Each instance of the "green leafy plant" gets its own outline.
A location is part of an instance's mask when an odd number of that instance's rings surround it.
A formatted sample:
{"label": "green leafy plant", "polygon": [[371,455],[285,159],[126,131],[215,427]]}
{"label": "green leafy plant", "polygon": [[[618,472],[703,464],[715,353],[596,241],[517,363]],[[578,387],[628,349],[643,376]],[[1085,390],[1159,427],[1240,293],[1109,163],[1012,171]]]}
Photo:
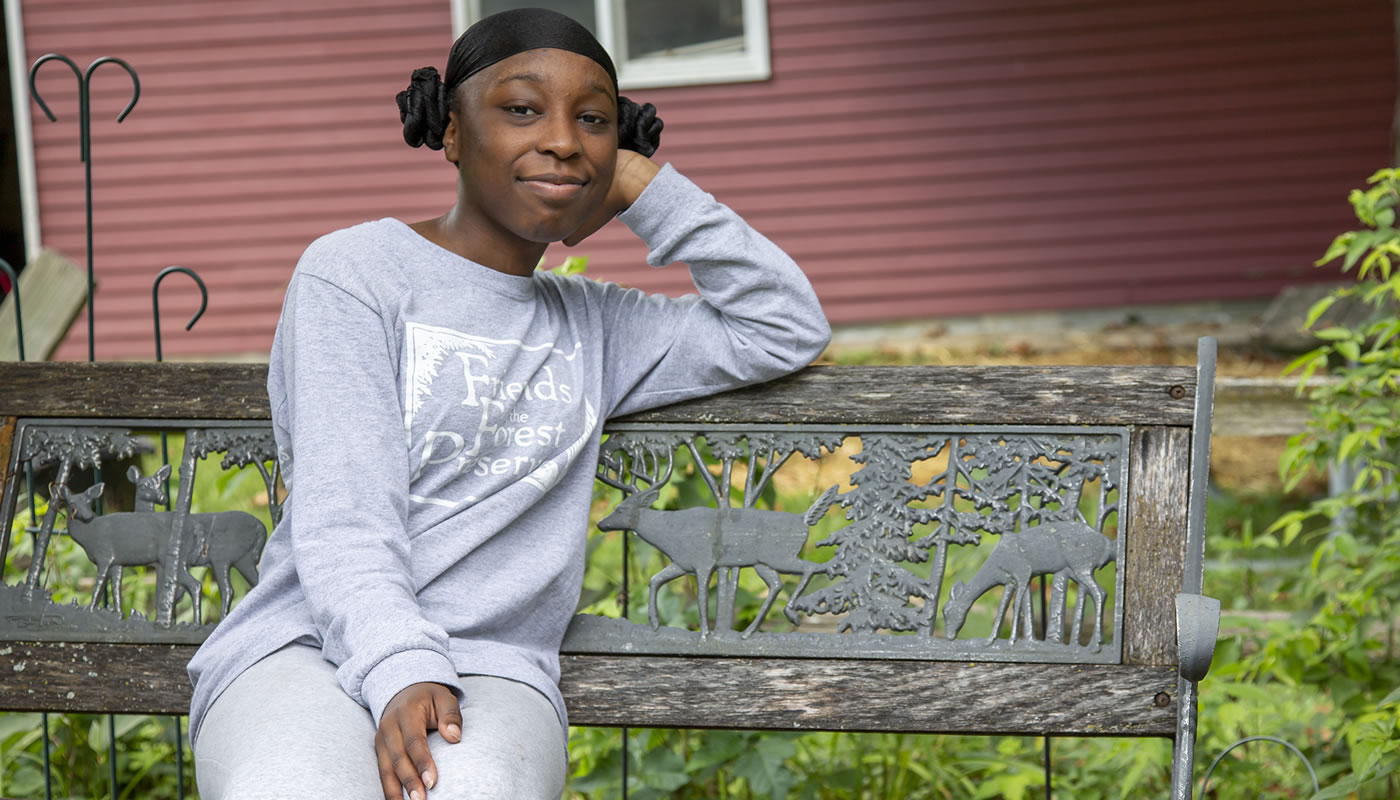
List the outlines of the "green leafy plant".
{"label": "green leafy plant", "polygon": [[559,265],[551,268],[546,266],[546,259],[542,256],[540,261],[535,269],[543,271],[549,271],[562,276],[569,276],[577,274],[585,275],[589,256],[571,256],[566,257]]}
{"label": "green leafy plant", "polygon": [[[1243,674],[1263,684],[1324,686],[1328,701],[1343,714],[1327,756],[1344,764],[1338,779],[1316,797],[1393,797],[1400,760],[1400,669],[1396,659],[1396,615],[1400,604],[1400,472],[1396,466],[1400,448],[1400,279],[1393,262],[1400,254],[1400,232],[1395,225],[1400,193],[1400,169],[1384,169],[1369,178],[1367,190],[1354,190],[1349,198],[1363,229],[1340,234],[1317,263],[1321,266],[1340,260],[1342,273],[1354,273],[1356,284],[1339,287],[1312,307],[1305,323],[1322,343],[1288,367],[1300,375],[1299,391],[1308,393],[1311,417],[1305,432],[1291,439],[1279,465],[1286,487],[1296,486],[1308,473],[1345,465],[1353,478],[1341,491],[1283,515],[1270,528],[1286,546],[1300,539],[1312,545],[1311,557],[1291,587],[1306,609],[1290,623],[1265,626],[1251,643],[1255,652],[1243,662]],[[1327,322],[1327,312],[1341,302],[1363,305],[1370,313],[1361,323]],[[1313,375],[1329,375],[1331,381],[1307,383]]]}

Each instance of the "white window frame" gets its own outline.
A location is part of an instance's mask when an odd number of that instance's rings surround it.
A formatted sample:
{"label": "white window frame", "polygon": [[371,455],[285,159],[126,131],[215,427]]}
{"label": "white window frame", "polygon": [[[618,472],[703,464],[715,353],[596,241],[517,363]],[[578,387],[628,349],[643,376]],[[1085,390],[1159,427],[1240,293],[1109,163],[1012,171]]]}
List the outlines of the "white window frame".
{"label": "white window frame", "polygon": [[[599,42],[613,58],[618,71],[619,85],[622,90],[766,80],[771,77],[771,69],[766,0],[741,0],[744,17],[744,52],[735,54],[693,55],[646,59],[628,59],[625,53],[624,0],[594,0]],[[454,38],[481,17],[480,0],[451,0]]]}

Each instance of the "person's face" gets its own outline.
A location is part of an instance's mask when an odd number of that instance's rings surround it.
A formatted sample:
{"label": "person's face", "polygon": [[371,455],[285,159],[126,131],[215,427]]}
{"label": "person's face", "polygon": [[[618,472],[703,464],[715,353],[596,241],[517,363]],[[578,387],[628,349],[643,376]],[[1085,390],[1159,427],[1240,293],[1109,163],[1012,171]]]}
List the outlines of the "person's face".
{"label": "person's face", "polygon": [[453,112],[443,140],[447,159],[458,165],[465,210],[496,229],[496,233],[535,243],[559,241],[578,229],[593,210],[602,205],[612,181],[617,155],[617,110],[611,80],[601,66],[585,56],[557,49],[536,49],[519,53],[471,76],[458,90],[458,112]]}

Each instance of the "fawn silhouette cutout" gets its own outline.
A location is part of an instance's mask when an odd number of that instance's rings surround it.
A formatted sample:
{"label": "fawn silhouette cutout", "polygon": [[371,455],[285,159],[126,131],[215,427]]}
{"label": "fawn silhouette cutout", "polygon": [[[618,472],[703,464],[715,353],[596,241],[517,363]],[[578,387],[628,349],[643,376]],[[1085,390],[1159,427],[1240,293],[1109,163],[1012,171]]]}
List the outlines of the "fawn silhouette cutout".
{"label": "fawn silhouette cutout", "polygon": [[1065,520],[1043,523],[1014,534],[1003,534],[976,574],[969,581],[953,583],[943,610],[946,637],[953,640],[964,623],[969,609],[978,598],[996,586],[1005,586],[988,642],[995,640],[1008,604],[1013,608],[1009,641],[1014,644],[1019,636],[1031,637],[1031,579],[1037,575],[1055,575],[1057,585],[1066,577],[1075,581],[1080,588],[1070,643],[1078,645],[1086,595],[1093,598],[1096,606],[1095,647],[1102,646],[1105,591],[1093,573],[1115,559],[1115,546],[1112,540],[1084,522]]}
{"label": "fawn silhouette cutout", "polygon": [[[206,567],[213,570],[220,595],[222,615],[227,615],[232,601],[231,570],[236,568],[250,585],[255,585],[258,579],[257,564],[268,533],[261,522],[251,515],[240,511],[228,511],[191,515],[191,526],[186,530],[185,543],[194,545],[182,547],[186,567]],[[168,504],[167,494],[163,486],[172,469],[167,463],[151,476],[143,477],[137,467],[131,465],[126,476],[136,487],[136,511],[154,511],[155,504]],[[221,539],[212,542],[210,535],[216,529],[221,531]],[[120,586],[121,569],[118,565],[115,575]],[[182,580],[180,589],[187,589]]]}

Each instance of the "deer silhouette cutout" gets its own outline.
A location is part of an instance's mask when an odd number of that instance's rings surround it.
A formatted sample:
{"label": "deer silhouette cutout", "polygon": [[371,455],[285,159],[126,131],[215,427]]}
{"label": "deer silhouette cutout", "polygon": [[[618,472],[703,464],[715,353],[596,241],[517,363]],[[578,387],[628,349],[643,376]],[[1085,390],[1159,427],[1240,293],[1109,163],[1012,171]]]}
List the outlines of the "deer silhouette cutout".
{"label": "deer silhouette cutout", "polygon": [[658,510],[650,508],[672,473],[669,461],[664,476],[633,473],[651,485],[644,489],[611,478],[600,468],[598,479],[623,491],[625,498],[597,524],[601,531],[630,530],[665,554],[672,562],[651,578],[649,585],[648,618],[653,630],[660,627],[657,605],[658,591],[662,585],[690,573],[697,579],[701,639],[709,636],[708,605],[708,583],[717,568],[752,567],[766,583],[769,591],[757,615],[741,636],[747,639],[761,624],[782,590],[780,573],[802,575],[783,612],[796,625],[800,620],[791,604],[802,593],[814,572],[825,569],[823,565],[803,559],[799,555],[807,541],[809,527],[826,512],[830,499],[825,495],[805,514],[750,508],[721,508],[699,507],[675,510]]}
{"label": "deer silhouette cutout", "polygon": [[[158,487],[164,476],[160,473],[142,479],[134,466],[127,474],[137,484],[138,510],[96,516],[91,504],[102,493],[102,482],[77,495],[61,487],[60,494],[74,512],[68,531],[98,567],[99,577],[93,598],[93,608],[105,582],[112,579],[119,613],[122,566],[155,565],[163,573],[169,566],[164,563],[176,515],[170,512],[153,512],[154,504],[165,502],[165,492]],[[183,564],[177,567],[178,586],[192,597],[196,619],[200,619],[201,583],[188,572],[192,566],[211,567],[220,591],[221,614],[227,615],[232,603],[231,571],[235,568],[252,584],[257,582],[257,563],[266,539],[266,529],[256,517],[240,510],[190,514],[185,525],[181,550]]]}
{"label": "deer silhouette cutout", "polygon": [[1033,575],[1065,575],[1076,582],[1081,589],[1071,641],[1077,644],[1080,638],[1083,600],[1086,593],[1093,598],[1096,608],[1095,647],[1102,645],[1105,592],[1093,573],[1114,559],[1116,549],[1112,540],[1085,523],[1070,520],[1046,523],[1001,537],[977,573],[969,581],[953,583],[943,610],[946,637],[953,640],[961,628],[972,603],[997,585],[1005,587],[995,618],[989,642],[995,639],[1008,603],[1012,604],[1013,612],[1010,642],[1015,643],[1024,624],[1026,637],[1030,636],[1030,583]]}
{"label": "deer silhouette cutout", "polygon": [[[169,524],[162,514],[140,511],[111,513],[98,516],[93,512],[93,503],[101,494],[106,485],[100,482],[75,495],[65,487],[58,487],[58,494],[71,511],[68,523],[68,535],[80,545],[97,568],[98,574],[89,608],[95,609],[103,587],[111,581],[116,609],[121,614],[121,567],[143,565],[156,566],[163,572],[167,569],[165,544],[170,533]],[[180,585],[191,595],[197,620],[200,613],[200,583],[186,570],[176,567],[176,575]]]}

